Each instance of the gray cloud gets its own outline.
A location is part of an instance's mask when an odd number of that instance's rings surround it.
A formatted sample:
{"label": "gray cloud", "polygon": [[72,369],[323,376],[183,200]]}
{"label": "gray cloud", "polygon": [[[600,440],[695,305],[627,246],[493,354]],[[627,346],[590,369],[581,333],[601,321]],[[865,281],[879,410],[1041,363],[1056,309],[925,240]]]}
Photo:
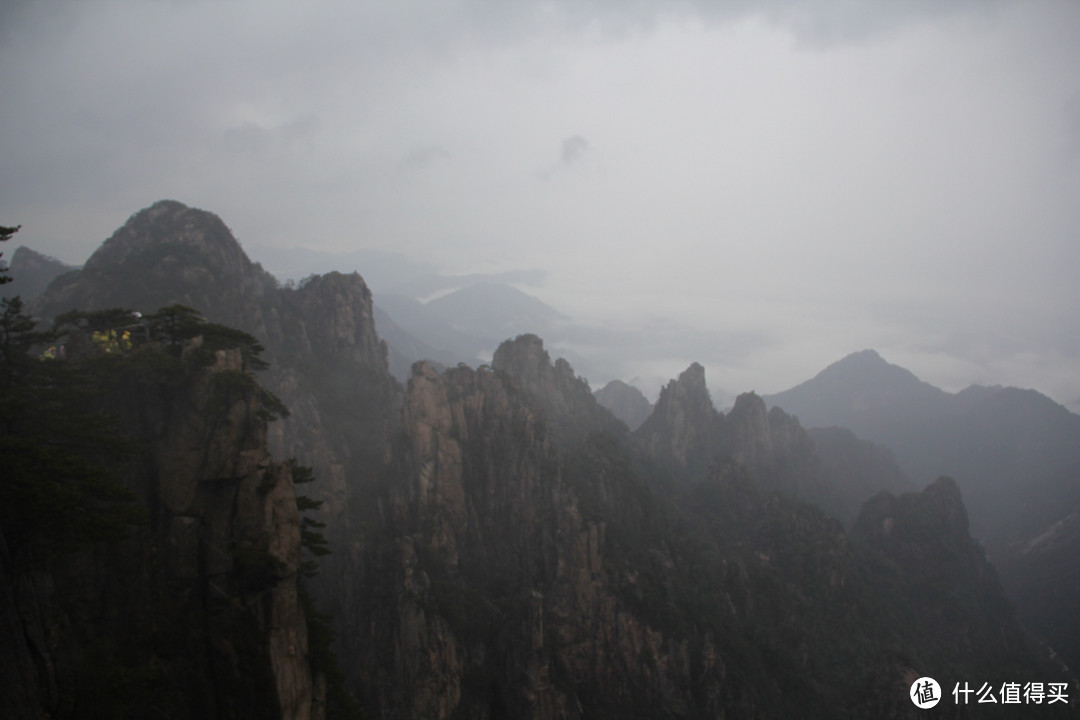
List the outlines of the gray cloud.
{"label": "gray cloud", "polygon": [[572,165],[580,160],[588,151],[590,146],[588,141],[582,135],[574,135],[563,140],[562,145],[562,163],[567,166]]}
{"label": "gray cloud", "polygon": [[0,130],[0,223],[24,225],[17,240],[69,262],[80,262],[134,211],[167,196],[220,213],[245,244],[396,251],[460,275],[539,268],[547,272],[539,295],[598,331],[572,340],[599,370],[654,377],[702,360],[718,387],[776,392],[848,352],[872,346],[945,385],[978,379],[1035,386],[1062,400],[1080,396],[1076,327],[1080,326],[1080,243],[1080,150],[1079,5],[1065,0],[851,3],[846,1],[590,2],[303,3],[239,0],[116,4],[91,1],[0,4],[0,91],[6,102]]}
{"label": "gray cloud", "polygon": [[450,153],[440,145],[428,145],[409,150],[398,165],[399,170],[411,172],[421,171],[431,167],[440,161],[450,157]]}

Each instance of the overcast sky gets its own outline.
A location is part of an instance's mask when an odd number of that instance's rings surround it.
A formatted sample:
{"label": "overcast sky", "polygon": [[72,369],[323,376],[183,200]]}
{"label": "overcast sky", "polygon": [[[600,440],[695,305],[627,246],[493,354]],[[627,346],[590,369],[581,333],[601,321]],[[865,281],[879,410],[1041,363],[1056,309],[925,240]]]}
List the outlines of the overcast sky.
{"label": "overcast sky", "polygon": [[805,379],[845,354],[870,347],[940,387],[954,391],[973,382],[1033,386],[1077,411],[1080,404],[1080,3],[1073,0],[667,2],[610,0],[500,3],[489,0],[362,2],[243,0],[3,1],[0,8],[0,224],[23,224],[17,240],[68,262],[80,263],[133,212],[165,197],[220,214],[245,246],[391,249],[454,273],[543,269],[545,281],[526,289],[576,320],[605,329],[596,343],[583,333],[574,348],[624,379],[639,378],[649,391],[696,359],[706,365],[710,387],[775,393]]}

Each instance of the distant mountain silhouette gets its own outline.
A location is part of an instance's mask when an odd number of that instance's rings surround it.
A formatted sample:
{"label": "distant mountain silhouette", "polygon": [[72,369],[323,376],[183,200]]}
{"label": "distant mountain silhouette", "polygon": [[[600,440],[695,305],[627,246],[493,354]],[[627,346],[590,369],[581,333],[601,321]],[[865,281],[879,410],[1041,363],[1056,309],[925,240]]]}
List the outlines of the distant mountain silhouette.
{"label": "distant mountain silhouette", "polygon": [[636,387],[620,380],[612,380],[602,388],[593,392],[598,403],[609,410],[632,430],[636,430],[651,414],[653,407],[642,392]]}
{"label": "distant mountain silhouette", "polygon": [[460,360],[449,352],[435,348],[421,340],[399,326],[383,309],[376,305],[373,312],[378,334],[389,345],[389,367],[391,374],[401,382],[406,382],[411,374],[411,367],[416,361],[425,360],[433,362],[439,367],[454,364]]}
{"label": "distant mountain silhouette", "polygon": [[767,402],[797,416],[805,427],[845,426],[863,438],[890,448],[911,480],[920,486],[943,474],[955,478],[964,493],[975,534],[994,544],[1006,543],[1057,520],[1059,514],[1080,500],[1080,417],[1034,390],[973,386],[952,395],[918,379],[914,374],[881,358],[874,350],[868,350],[847,356],[800,385],[765,398]]}
{"label": "distant mountain silhouette", "polygon": [[395,325],[427,346],[435,349],[444,357],[454,363],[463,362],[476,365],[482,355],[492,352],[498,343],[476,337],[465,333],[447,324],[440,315],[427,305],[409,296],[384,293],[376,297],[376,306],[388,315]]}
{"label": "distant mountain silhouette", "polygon": [[[480,282],[459,289],[426,303],[407,295],[388,293],[377,295],[376,302],[397,327],[431,349],[434,354],[415,356],[414,360],[433,359],[442,363],[465,362],[474,366],[490,355],[504,339],[527,333],[543,334],[567,318],[538,299],[511,286],[499,283]],[[398,338],[385,336],[393,346]]]}
{"label": "distant mountain silhouette", "polygon": [[498,343],[504,339],[524,333],[535,333],[548,336],[547,331],[566,317],[538,299],[511,286],[502,283],[480,282],[465,287],[430,301],[427,306],[452,327],[463,333]]}
{"label": "distant mountain silhouette", "polygon": [[[57,278],[37,302],[43,313],[184,302],[256,336],[266,349],[259,381],[292,411],[269,426],[252,395],[254,379],[232,364],[205,381],[177,376],[155,360],[117,382],[136,391],[112,403],[164,451],[138,459],[138,467],[176,480],[149,494],[169,501],[169,512],[151,511],[147,530],[159,538],[120,558],[105,546],[85,552],[72,583],[51,582],[39,574],[13,576],[6,513],[0,520],[0,617],[12,632],[0,632],[0,698],[7,717],[107,715],[126,718],[165,700],[169,717],[321,717],[321,709],[274,712],[297,694],[303,663],[329,660],[304,639],[303,596],[283,594],[271,607],[258,599],[264,585],[290,585],[304,569],[294,539],[321,525],[329,550],[311,584],[313,599],[334,625],[340,675],[324,664],[326,717],[356,717],[345,702],[333,713],[329,685],[337,676],[368,718],[908,718],[917,715],[907,696],[913,679],[929,673],[943,681],[1017,679],[1055,682],[1065,674],[1028,643],[969,527],[957,485],[942,479],[917,495],[891,495],[883,484],[888,455],[841,431],[818,442],[794,417],[752,393],[741,393],[726,415],[715,411],[701,365],[695,363],[665,387],[650,419],[632,434],[595,397],[567,360],[553,358],[538,335],[524,333],[499,345],[488,367],[414,365],[405,388],[389,377],[387,344],[377,334],[373,297],[360,275],[334,272],[284,286],[248,258],[218,216],[166,200],[136,214],[96,252],[84,270]],[[479,323],[472,302],[499,303],[487,320],[544,321],[536,305],[503,290],[481,289],[444,302],[443,309]],[[271,478],[268,451],[314,468],[304,503],[284,476]],[[155,358],[144,347],[101,349],[102,369]],[[186,356],[227,360],[207,325]],[[854,509],[852,497],[874,493],[847,530],[821,508]],[[120,632],[87,636],[86,652],[68,651],[71,640],[103,620]],[[1075,717],[1074,707],[1024,708],[1023,717]],[[77,590],[110,572],[110,594],[86,595]],[[139,391],[139,375],[162,376],[169,390]],[[157,604],[191,606],[192,614],[148,616]],[[5,702],[26,685],[50,702]],[[324,502],[313,525],[297,515],[315,499]],[[212,667],[214,673],[191,672],[191,656]],[[93,703],[98,696],[114,701],[111,715]],[[49,374],[63,359],[32,365]],[[245,477],[243,494],[225,492]],[[286,547],[288,564],[271,560]],[[61,416],[50,403],[36,411]]]}
{"label": "distant mountain silhouette", "polygon": [[9,268],[11,281],[0,288],[0,294],[4,297],[20,297],[24,303],[29,303],[43,292],[54,279],[77,268],[37,252],[26,246],[20,246],[14,250]]}
{"label": "distant mountain silhouette", "polygon": [[1075,531],[1080,492],[1080,417],[1037,391],[1016,388],[972,386],[952,395],[917,379],[911,372],[886,362],[875,351],[864,351],[844,358],[798,386],[766,398],[768,402],[798,416],[808,426],[841,426],[894,451],[897,462],[918,486],[942,474],[954,477],[969,511],[973,534],[981,539],[1001,573],[1002,582],[1025,622],[1049,641],[1071,666],[1080,665],[1080,631],[1074,610],[1080,606],[1080,590],[1075,569],[1080,552],[1080,534]]}
{"label": "distant mountain silhouette", "polygon": [[944,410],[949,394],[920,380],[908,370],[886,362],[875,350],[865,350],[850,355],[830,365],[812,379],[783,392],[764,396],[767,402],[797,415],[806,427],[821,427],[833,425],[852,428],[863,438],[877,440],[876,435],[888,436],[895,441],[889,433],[900,417]]}

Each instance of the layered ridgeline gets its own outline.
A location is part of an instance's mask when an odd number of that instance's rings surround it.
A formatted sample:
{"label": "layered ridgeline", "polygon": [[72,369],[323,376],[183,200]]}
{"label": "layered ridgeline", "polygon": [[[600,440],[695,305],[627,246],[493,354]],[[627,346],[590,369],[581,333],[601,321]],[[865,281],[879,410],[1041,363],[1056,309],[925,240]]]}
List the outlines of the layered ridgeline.
{"label": "layered ridgeline", "polygon": [[844,358],[798,386],[768,398],[769,402],[797,415],[808,426],[841,426],[892,449],[900,466],[921,486],[943,473],[955,478],[971,511],[973,531],[985,545],[1024,621],[1059,652],[1072,667],[1080,667],[1080,588],[1080,534],[1074,530],[1080,510],[1080,417],[1036,391],[1013,388],[973,386],[954,394],[933,387],[906,370],[889,363],[871,349]]}
{"label": "layered ridgeline", "polygon": [[[972,541],[956,483],[943,478],[919,495],[879,493],[855,521],[851,534],[821,510],[771,488],[803,488],[795,459],[813,448],[790,417],[778,417],[769,433],[760,397],[725,418],[705,412],[703,373],[695,366],[674,383],[634,440],[593,402],[569,367],[551,361],[538,338],[526,334],[499,347],[493,369],[460,367],[441,373],[422,363],[410,379],[388,482],[371,509],[366,532],[364,625],[353,639],[365,650],[350,679],[373,714],[389,718],[917,717],[907,694],[914,679],[928,673],[948,688],[973,676],[999,685],[1009,678],[1063,677],[1060,669],[1041,661],[1018,627],[980,548]],[[679,472],[680,462],[698,457],[698,444],[714,443],[715,460],[697,472]],[[711,439],[685,433],[703,424]]]}
{"label": "layered ridgeline", "polygon": [[702,366],[695,362],[662,390],[653,413],[634,433],[635,444],[663,470],[680,478],[699,478],[717,462],[736,462],[748,470],[762,487],[815,503],[848,524],[853,519],[864,501],[880,491],[902,492],[911,487],[887,450],[862,440],[849,432],[806,432],[797,419],[777,407],[767,410],[762,398],[753,393],[740,394],[728,414],[717,412],[711,400]]}
{"label": "layered ridgeline", "polygon": [[956,478],[971,509],[974,530],[991,544],[992,548],[1030,535],[1056,521],[1080,502],[1080,417],[1035,391],[1015,388],[972,386],[958,393],[948,393],[920,380],[910,372],[888,362],[871,349],[845,357],[798,386],[766,398],[769,404],[793,413],[808,427],[840,426],[892,449],[900,466],[920,487],[942,473]]}
{"label": "layered ridgeline", "polygon": [[326,642],[309,644],[309,606],[302,587],[302,521],[292,465],[274,461],[267,449],[267,421],[282,410],[279,402],[259,386],[251,371],[260,363],[254,339],[176,308],[137,319],[125,311],[67,317],[56,336],[35,334],[32,321],[6,302],[2,322],[0,438],[4,467],[0,495],[0,701],[5,718],[103,718],[124,717],[321,719],[326,702]]}
{"label": "layered ridgeline", "polygon": [[[859,516],[850,504],[885,487],[903,487],[893,471],[833,476],[829,469],[864,462],[887,469],[889,458],[841,433],[827,452],[788,414],[766,411],[760,397],[746,394],[726,416],[712,409],[701,368],[695,365],[666,388],[650,418],[633,433],[603,408],[565,360],[553,362],[537,336],[522,336],[499,347],[490,368],[415,366],[405,392],[389,377],[385,348],[374,331],[371,297],[357,274],[316,276],[298,288],[282,287],[246,258],[216,216],[165,201],[134,216],[79,273],[58,279],[34,307],[43,316],[77,306],[151,308],[155,302],[182,302],[259,337],[273,366],[259,378],[294,411],[288,419],[271,424],[271,447],[317,469],[311,495],[327,500],[325,531],[335,553],[324,560],[315,590],[338,631],[337,653],[349,688],[370,718],[916,717],[907,693],[914,678],[932,675],[948,690],[956,682],[1051,682],[1061,677],[1027,645],[980,550],[971,542],[963,505],[949,480],[917,495],[880,495]],[[852,532],[808,501],[834,502],[831,511],[852,518]]]}

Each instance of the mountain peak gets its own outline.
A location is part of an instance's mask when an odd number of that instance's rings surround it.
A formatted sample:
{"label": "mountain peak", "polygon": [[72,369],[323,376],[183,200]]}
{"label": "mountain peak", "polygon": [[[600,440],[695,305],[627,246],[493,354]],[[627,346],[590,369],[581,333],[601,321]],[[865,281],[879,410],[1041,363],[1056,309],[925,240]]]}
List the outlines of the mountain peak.
{"label": "mountain peak", "polygon": [[944,556],[951,554],[940,552],[944,547],[953,550],[963,548],[973,552],[976,546],[970,538],[968,514],[958,485],[951,477],[942,476],[918,493],[906,493],[896,497],[886,490],[866,502],[853,528],[853,535],[889,549],[891,553],[910,556],[907,564],[920,567],[921,572],[927,571],[927,558],[934,553]]}
{"label": "mountain peak", "polygon": [[879,365],[888,364],[880,354],[875,349],[866,349],[849,354],[838,362],[845,363],[875,364]]}
{"label": "mountain peak", "polygon": [[81,271],[58,277],[32,306],[31,311],[42,317],[53,317],[74,308],[91,309],[122,307],[143,310],[179,303],[200,309],[215,321],[242,326],[243,306],[251,305],[250,294],[261,296],[277,285],[274,279],[249,259],[224,222],[215,214],[172,200],[163,200],[135,213],[94,252]]}
{"label": "mountain peak", "polygon": [[501,343],[493,355],[492,367],[516,378],[521,385],[531,389],[539,384],[541,376],[552,369],[550,355],[544,348],[543,340],[535,334],[527,333]]}
{"label": "mountain peak", "polygon": [[811,379],[785,391],[764,397],[769,405],[782,407],[788,412],[797,415],[807,427],[834,425],[855,428],[861,427],[856,419],[883,407],[901,407],[913,412],[927,412],[947,400],[947,393],[921,380],[910,371],[890,363],[874,350],[870,349],[851,354],[825,368]]}
{"label": "mountain peak", "polygon": [[485,338],[492,342],[524,332],[546,332],[565,319],[563,315],[537,298],[505,283],[483,281],[471,284],[428,302],[425,306],[459,331],[478,338]]}
{"label": "mountain peak", "polygon": [[718,436],[720,417],[713,406],[706,383],[704,367],[695,361],[675,379],[670,381],[662,390],[652,413],[635,433],[649,454],[654,458],[696,471],[702,469],[708,462],[711,448]]}
{"label": "mountain peak", "polygon": [[493,356],[492,365],[494,369],[511,377],[525,390],[532,393],[548,422],[552,437],[557,444],[567,447],[594,432],[602,432],[617,436],[625,434],[626,430],[610,411],[598,404],[585,380],[576,376],[568,361],[562,358],[553,363],[543,345],[543,340],[535,334],[527,333],[501,343]]}
{"label": "mountain peak", "polygon": [[890,363],[881,356],[876,350],[866,349],[848,355],[825,368],[815,377],[825,377],[842,373],[848,376],[877,380],[890,375],[895,378],[901,378],[913,380],[918,382],[918,378],[911,372],[899,366]]}
{"label": "mountain peak", "polygon": [[88,272],[95,272],[105,267],[134,264],[133,269],[142,270],[164,261],[188,261],[197,259],[203,264],[229,271],[246,271],[253,265],[224,222],[215,213],[191,207],[174,200],[161,200],[131,216],[87,261],[85,268]]}
{"label": "mountain peak", "polygon": [[697,393],[701,392],[708,393],[705,377],[705,369],[699,362],[692,362],[690,366],[678,375],[677,384],[692,392]]}
{"label": "mountain peak", "polygon": [[662,403],[678,402],[690,404],[695,408],[699,416],[709,415],[708,410],[714,410],[706,381],[704,367],[699,363],[693,362],[687,369],[680,373],[677,379],[670,381],[666,387],[662,389],[657,404],[658,408]]}
{"label": "mountain peak", "polygon": [[763,419],[767,417],[766,405],[763,399],[754,392],[750,391],[738,395],[728,416],[749,415],[759,416]]}

